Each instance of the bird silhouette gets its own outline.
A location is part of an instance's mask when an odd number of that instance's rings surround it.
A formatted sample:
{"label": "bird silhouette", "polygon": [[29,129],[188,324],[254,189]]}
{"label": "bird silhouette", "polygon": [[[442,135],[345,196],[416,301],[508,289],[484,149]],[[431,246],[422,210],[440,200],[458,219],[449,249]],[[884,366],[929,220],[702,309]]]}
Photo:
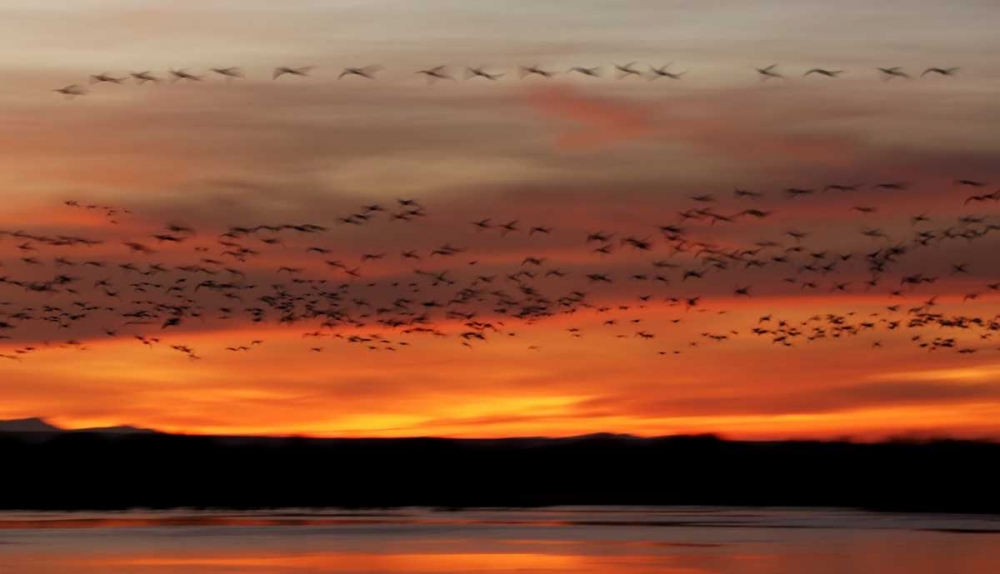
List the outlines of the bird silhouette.
{"label": "bird silhouette", "polygon": [[922,72],[920,76],[923,77],[929,74],[934,74],[942,76],[952,76],[956,74],[960,69],[959,67],[951,67],[947,68],[935,67],[929,67]]}
{"label": "bird silhouette", "polygon": [[601,69],[598,67],[589,67],[575,66],[566,70],[570,73],[575,73],[591,77],[599,77],[601,74]]}
{"label": "bird silhouette", "polygon": [[881,73],[884,79],[889,80],[896,78],[910,79],[910,76],[900,67],[880,67],[876,69],[878,69]]}
{"label": "bird silhouette", "polygon": [[91,75],[90,80],[91,84],[104,83],[120,84],[124,83],[124,78],[116,77],[110,74],[105,72],[100,74]]}
{"label": "bird silhouette", "polygon": [[199,82],[203,80],[203,77],[188,72],[182,69],[176,70],[170,68],[169,73],[173,82],[183,81],[192,82]]}
{"label": "bird silhouette", "polygon": [[232,79],[242,79],[245,77],[241,69],[237,67],[217,67],[215,68],[211,68],[210,71],[231,80]]}
{"label": "bird silhouette", "polygon": [[364,67],[350,67],[344,68],[338,76],[338,80],[346,77],[355,76],[370,80],[374,79],[374,74],[381,70],[381,67],[377,65],[371,65]]}
{"label": "bird silhouette", "polygon": [[292,76],[307,77],[314,68],[313,66],[307,66],[295,68],[286,66],[275,67],[272,73],[272,79],[276,80],[283,76]]}
{"label": "bird silhouette", "polygon": [[537,65],[533,65],[529,66],[521,66],[519,69],[519,74],[522,79],[532,75],[539,76],[546,78],[551,78],[555,76],[555,72],[549,71],[546,70]]}
{"label": "bird silhouette", "polygon": [[778,64],[772,64],[762,68],[755,68],[762,80],[777,79],[786,79],[786,77],[778,72],[777,73],[777,68]]}
{"label": "bird silhouette", "polygon": [[140,71],[138,72],[130,72],[129,75],[136,83],[140,84],[144,84],[148,82],[158,83],[161,80],[150,71]]}
{"label": "bird silhouette", "polygon": [[415,73],[426,77],[429,83],[431,83],[437,80],[454,80],[454,78],[446,73],[446,67],[442,65],[430,68],[419,70]]}
{"label": "bird silhouette", "polygon": [[502,73],[490,73],[485,71],[483,67],[479,67],[473,68],[466,68],[466,78],[469,79],[478,77],[493,81],[498,80],[505,75]]}
{"label": "bird silhouette", "polygon": [[845,70],[832,70],[821,68],[812,68],[802,75],[807,76],[814,74],[820,75],[832,78],[836,78],[840,76]]}
{"label": "bird silhouette", "polygon": [[71,84],[60,88],[52,90],[70,98],[84,95],[88,92],[77,84]]}
{"label": "bird silhouette", "polygon": [[658,68],[650,66],[650,78],[651,80],[663,77],[675,80],[681,79],[681,78],[687,71],[676,72],[672,72],[668,69],[673,63],[669,63]]}
{"label": "bird silhouette", "polygon": [[638,62],[630,62],[625,64],[614,64],[615,70],[617,71],[617,75],[619,79],[631,76],[642,76],[641,72],[634,67]]}

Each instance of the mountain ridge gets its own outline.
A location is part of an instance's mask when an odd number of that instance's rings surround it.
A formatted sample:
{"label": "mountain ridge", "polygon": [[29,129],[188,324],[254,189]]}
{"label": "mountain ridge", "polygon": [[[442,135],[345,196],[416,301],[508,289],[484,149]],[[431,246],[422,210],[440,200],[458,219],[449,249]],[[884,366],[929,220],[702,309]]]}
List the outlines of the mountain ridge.
{"label": "mountain ridge", "polygon": [[112,434],[161,434],[158,430],[128,425],[118,425],[103,427],[93,427],[74,429],[68,429],[52,424],[42,417],[28,417],[15,419],[0,419],[0,432],[17,433],[89,433]]}

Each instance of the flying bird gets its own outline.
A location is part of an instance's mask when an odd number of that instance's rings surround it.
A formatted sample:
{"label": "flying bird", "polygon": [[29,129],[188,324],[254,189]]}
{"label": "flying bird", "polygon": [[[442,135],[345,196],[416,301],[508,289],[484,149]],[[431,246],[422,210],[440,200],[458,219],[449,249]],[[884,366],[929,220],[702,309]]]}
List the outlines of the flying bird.
{"label": "flying bird", "polygon": [[884,79],[889,80],[897,77],[906,79],[910,79],[910,76],[900,67],[880,67],[876,69],[878,69],[881,73]]}
{"label": "flying bird", "polygon": [[432,68],[419,70],[415,73],[419,75],[423,75],[427,77],[428,83],[432,83],[438,80],[454,80],[454,78],[446,73],[446,68],[443,64]]}
{"label": "flying bird", "polygon": [[136,72],[132,71],[134,72],[129,72],[129,76],[139,84],[144,84],[148,82],[158,83],[161,80],[150,71],[142,71]]}
{"label": "flying bird", "polygon": [[961,69],[958,67],[940,68],[942,67],[929,67],[922,72],[920,76],[923,77],[929,74],[936,74],[942,76],[952,76]]}
{"label": "flying bird", "polygon": [[832,70],[821,68],[813,68],[802,74],[805,76],[816,74],[832,78],[836,78],[840,76],[845,70]]}
{"label": "flying bird", "polygon": [[116,77],[108,73],[102,73],[89,76],[91,84],[102,83],[106,83],[121,84],[124,82],[124,78]]}
{"label": "flying bird", "polygon": [[587,76],[592,77],[599,77],[601,74],[601,69],[598,67],[589,67],[575,66],[568,69],[567,73],[576,73]]}
{"label": "flying bird", "polygon": [[555,76],[555,72],[545,70],[536,65],[530,66],[521,66],[519,69],[519,74],[522,79],[529,76],[534,75],[540,76],[546,78],[551,78]]}
{"label": "flying bird", "polygon": [[650,66],[650,80],[652,80],[663,77],[675,80],[681,79],[681,78],[687,71],[676,72],[672,72],[668,69],[673,63],[669,63],[658,68]]}
{"label": "flying bird", "polygon": [[344,68],[337,78],[340,79],[351,76],[355,76],[371,80],[374,79],[374,74],[381,70],[381,67],[377,65],[370,65],[365,67],[350,67]]}
{"label": "flying bird", "polygon": [[785,79],[785,76],[776,71],[778,64],[772,64],[762,68],[754,68],[760,76],[762,80],[766,80],[774,78],[781,79]]}
{"label": "flying bird", "polygon": [[215,68],[212,68],[209,70],[230,80],[233,79],[241,79],[245,77],[241,69],[237,67],[224,67],[220,68],[219,67]]}
{"label": "flying bird", "polygon": [[190,73],[182,69],[178,70],[170,69],[169,72],[172,82],[184,81],[193,82],[198,82],[202,81],[203,77],[196,75]]}
{"label": "flying bird", "polygon": [[61,88],[55,89],[53,91],[64,95],[71,98],[72,97],[85,95],[88,92],[77,84],[71,84]]}
{"label": "flying bird", "polygon": [[505,75],[502,73],[490,73],[485,71],[483,67],[474,68],[466,68],[466,78],[469,79],[479,77],[492,81],[498,80]]}
{"label": "flying bird", "polygon": [[292,76],[307,77],[314,68],[314,66],[307,66],[295,68],[286,66],[275,67],[272,73],[272,79],[275,80],[286,75]]}
{"label": "flying bird", "polygon": [[637,62],[631,62],[624,64],[613,64],[618,74],[619,79],[630,76],[637,76],[637,77],[642,75],[640,71],[634,68]]}

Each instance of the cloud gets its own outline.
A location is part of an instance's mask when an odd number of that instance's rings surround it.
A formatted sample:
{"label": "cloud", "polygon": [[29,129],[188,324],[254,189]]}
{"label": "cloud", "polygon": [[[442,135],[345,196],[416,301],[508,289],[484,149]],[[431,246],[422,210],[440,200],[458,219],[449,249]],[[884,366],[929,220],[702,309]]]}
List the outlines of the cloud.
{"label": "cloud", "polygon": [[650,119],[650,112],[643,106],[625,101],[587,95],[580,89],[568,84],[559,84],[551,86],[530,88],[525,97],[526,103],[545,118],[570,124],[556,129],[555,146],[560,150],[593,152],[650,137],[654,132]]}
{"label": "cloud", "polygon": [[632,395],[608,395],[581,402],[578,406],[583,416],[588,412],[606,413],[613,412],[640,417],[686,417],[730,415],[763,415],[770,416],[842,413],[878,408],[913,406],[933,406],[953,410],[961,405],[996,404],[1000,399],[1000,384],[994,382],[959,384],[949,381],[907,381],[899,382],[859,383],[832,387],[827,383],[810,383],[814,388],[783,388],[779,394],[749,393],[735,386],[724,392],[705,393],[702,397],[687,392],[685,396],[660,398],[648,397],[639,398]]}

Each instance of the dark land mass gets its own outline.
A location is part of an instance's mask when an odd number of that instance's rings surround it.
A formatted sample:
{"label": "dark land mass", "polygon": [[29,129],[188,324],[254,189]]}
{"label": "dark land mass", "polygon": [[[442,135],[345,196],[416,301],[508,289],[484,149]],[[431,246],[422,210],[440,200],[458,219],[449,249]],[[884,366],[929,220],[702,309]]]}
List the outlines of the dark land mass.
{"label": "dark land mass", "polygon": [[75,429],[64,429],[54,425],[41,418],[26,418],[22,419],[0,420],[0,433],[34,433],[38,434],[67,432],[74,433],[126,434],[143,434],[156,433],[156,430],[126,425]]}
{"label": "dark land mass", "polygon": [[45,510],[107,510],[137,508],[216,508],[239,509],[291,507],[526,507],[560,505],[688,505],[850,507],[892,511],[1000,513],[1000,443],[946,440],[869,443],[803,441],[741,442],[703,436],[644,438],[616,435],[593,435],[561,439],[533,438],[474,440],[423,438],[393,439],[328,439],[188,436],[146,432],[121,432],[121,428],[68,432],[54,427],[0,432],[0,509]]}

